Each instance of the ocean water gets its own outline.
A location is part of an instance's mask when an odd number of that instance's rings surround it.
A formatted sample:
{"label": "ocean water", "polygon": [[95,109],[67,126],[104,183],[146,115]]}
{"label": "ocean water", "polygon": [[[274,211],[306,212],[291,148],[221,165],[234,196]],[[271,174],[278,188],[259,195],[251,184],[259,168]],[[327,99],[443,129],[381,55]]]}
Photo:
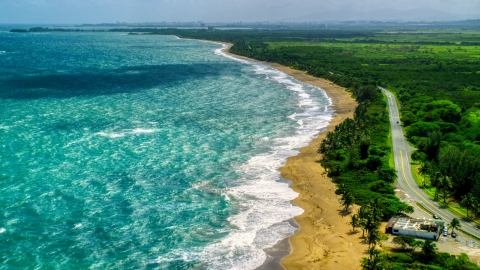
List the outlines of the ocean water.
{"label": "ocean water", "polygon": [[266,65],[241,60],[225,55],[221,44],[181,39],[171,36],[135,36],[118,33],[10,33],[0,30],[0,268],[40,269],[253,269],[268,259],[264,250],[296,232],[288,220],[303,212],[289,202],[297,196],[276,170],[329,123],[331,116],[330,101],[322,90],[302,83]]}

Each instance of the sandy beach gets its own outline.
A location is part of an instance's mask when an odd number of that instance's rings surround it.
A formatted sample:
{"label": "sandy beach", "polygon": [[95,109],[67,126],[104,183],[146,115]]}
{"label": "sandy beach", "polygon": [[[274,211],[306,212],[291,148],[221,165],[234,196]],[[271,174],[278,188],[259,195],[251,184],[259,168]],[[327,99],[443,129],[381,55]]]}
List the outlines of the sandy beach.
{"label": "sandy beach", "polygon": [[[341,211],[342,207],[339,201],[339,196],[335,195],[336,186],[324,173],[324,169],[317,161],[323,157],[316,151],[328,131],[332,130],[346,118],[352,118],[357,103],[345,89],[326,80],[309,75],[302,71],[297,70],[275,63],[265,63],[289,75],[302,82],[316,86],[324,90],[333,101],[334,116],[328,127],[307,146],[303,147],[298,155],[288,158],[285,166],[280,168],[281,176],[293,182],[291,188],[300,194],[293,202],[304,210],[303,214],[294,218],[299,226],[298,233],[290,237],[291,253],[282,259],[281,264],[287,269],[360,269],[361,258],[366,256],[367,247],[363,242],[360,228],[353,233],[349,224],[350,216],[343,216]],[[252,61],[256,60],[234,55],[234,56]]]}
{"label": "sandy beach", "polygon": [[335,195],[336,186],[324,173],[324,169],[317,161],[323,158],[317,152],[318,147],[328,131],[332,130],[347,118],[352,118],[354,110],[357,104],[345,89],[325,80],[308,75],[301,71],[295,70],[276,64],[270,64],[275,68],[280,70],[292,76],[298,80],[321,88],[326,91],[327,95],[332,98],[335,114],[326,131],[321,133],[307,146],[301,149],[299,154],[288,159],[285,166],[280,169],[282,177],[292,181],[292,188],[300,195],[292,202],[305,210],[303,214],[294,218],[300,227],[298,233],[290,238],[290,242],[292,250],[291,254],[282,260],[282,265],[287,269],[360,269],[361,258],[365,256],[366,246],[361,238],[361,231],[351,234],[350,216],[343,216],[341,211],[343,208],[339,201],[339,196]]}

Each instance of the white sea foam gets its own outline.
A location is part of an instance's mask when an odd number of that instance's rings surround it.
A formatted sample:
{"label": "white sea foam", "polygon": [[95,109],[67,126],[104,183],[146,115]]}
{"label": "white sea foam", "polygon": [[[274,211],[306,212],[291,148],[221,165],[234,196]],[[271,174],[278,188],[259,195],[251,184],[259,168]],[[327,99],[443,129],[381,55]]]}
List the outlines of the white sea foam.
{"label": "white sea foam", "polygon": [[[215,53],[239,62],[250,65],[256,74],[264,75],[265,79],[274,81],[283,85],[295,93],[295,97],[298,108],[297,112],[288,117],[297,123],[295,133],[290,136],[281,138],[265,138],[272,143],[270,152],[255,156],[235,170],[241,179],[234,185],[221,194],[237,200],[241,211],[227,220],[236,228],[218,242],[210,245],[202,250],[175,250],[163,256],[157,258],[156,262],[165,262],[181,259],[185,261],[202,261],[206,269],[255,269],[266,261],[267,255],[264,250],[274,245],[283,239],[292,235],[296,229],[289,223],[290,219],[302,213],[302,209],[289,202],[299,195],[291,189],[286,181],[282,182],[278,168],[284,165],[286,158],[297,154],[299,149],[309,143],[320,131],[326,127],[332,118],[331,101],[321,89],[301,83],[290,76],[267,65],[237,58],[223,53],[227,46],[223,45],[221,49],[216,49]],[[323,95],[327,101],[327,105],[320,105],[316,97],[312,97],[313,93]],[[203,183],[195,183],[194,187],[199,188],[203,187]]]}
{"label": "white sea foam", "polygon": [[[204,248],[180,249],[174,250],[156,259],[155,263],[170,262],[181,260],[188,262],[203,262],[202,268],[211,269],[254,269],[263,264],[267,258],[265,249],[271,247],[283,239],[292,235],[296,229],[288,222],[292,217],[302,214],[303,210],[290,202],[299,195],[291,189],[286,180],[282,182],[278,168],[284,165],[286,159],[298,153],[298,149],[308,144],[320,131],[326,127],[332,118],[331,101],[323,90],[300,82],[282,72],[260,63],[236,58],[230,55],[225,54],[226,45],[222,45],[222,49],[216,49],[215,53],[244,64],[250,65],[256,74],[264,75],[266,80],[270,80],[282,84],[294,93],[295,100],[298,108],[296,112],[288,117],[297,123],[295,133],[290,136],[279,138],[259,138],[259,140],[271,143],[271,148],[269,152],[252,157],[245,163],[236,168],[236,172],[240,177],[239,182],[225,190],[220,192],[224,197],[229,199],[234,198],[238,205],[240,212],[232,216],[228,220],[236,229],[230,231],[228,235],[219,241]],[[198,181],[191,186],[200,189],[206,188],[208,181]],[[317,99],[320,94],[328,101],[326,105],[320,104]]]}
{"label": "white sea foam", "polygon": [[153,133],[157,131],[156,129],[146,129],[138,128],[131,131],[132,134],[136,134]]}
{"label": "white sea foam", "polygon": [[125,135],[125,133],[121,132],[123,133],[111,133],[103,132],[99,132],[95,134],[97,135],[110,138],[115,138],[124,137]]}
{"label": "white sea foam", "polygon": [[[220,55],[227,58],[246,64],[253,64],[254,62],[238,58],[232,56],[223,52],[229,47],[225,44],[221,44],[222,46],[222,48],[217,49],[213,52],[215,52],[215,54]],[[218,44],[220,44],[219,42]]]}
{"label": "white sea foam", "polygon": [[1,234],[7,231],[6,230],[5,228],[4,228],[0,228],[0,234]]}
{"label": "white sea foam", "polygon": [[96,133],[96,135],[110,138],[117,138],[124,137],[128,135],[133,135],[146,134],[153,133],[158,131],[158,129],[151,129],[137,128],[135,129],[127,129],[123,130],[120,132],[100,132]]}

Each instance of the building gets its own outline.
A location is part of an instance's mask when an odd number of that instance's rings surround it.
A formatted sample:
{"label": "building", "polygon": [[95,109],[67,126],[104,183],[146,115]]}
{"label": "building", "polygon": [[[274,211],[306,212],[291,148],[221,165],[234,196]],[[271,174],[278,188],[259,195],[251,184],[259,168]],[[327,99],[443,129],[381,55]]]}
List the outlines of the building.
{"label": "building", "polygon": [[402,217],[392,217],[388,223],[386,229],[386,233],[391,233],[395,235],[406,235],[421,238],[434,240],[438,240],[445,226],[445,222],[436,220],[417,219]]}

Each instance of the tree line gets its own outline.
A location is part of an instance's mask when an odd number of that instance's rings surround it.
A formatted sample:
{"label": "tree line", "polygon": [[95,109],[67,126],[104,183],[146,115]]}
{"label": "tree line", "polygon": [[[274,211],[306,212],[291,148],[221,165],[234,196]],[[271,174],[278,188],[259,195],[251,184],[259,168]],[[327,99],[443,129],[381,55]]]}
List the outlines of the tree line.
{"label": "tree line", "polygon": [[[389,166],[390,147],[388,143],[389,123],[386,103],[377,86],[388,87],[396,93],[402,105],[402,120],[406,127],[407,138],[419,148],[413,155],[414,159],[422,162],[422,174],[426,176],[429,184],[438,186],[437,196],[447,200],[451,194],[462,201],[470,212],[474,212],[480,197],[479,160],[480,124],[467,117],[477,109],[480,92],[468,91],[463,89],[480,89],[480,81],[476,72],[480,62],[470,61],[427,59],[418,56],[403,58],[362,58],[344,47],[326,46],[289,46],[271,47],[267,41],[298,42],[314,38],[338,42],[336,38],[351,38],[356,35],[365,38],[375,36],[373,32],[358,32],[258,31],[219,31],[215,32],[199,31],[180,31],[169,29],[164,34],[173,34],[185,37],[205,39],[234,43],[229,52],[265,61],[274,62],[297,69],[303,70],[314,76],[325,78],[348,89],[359,102],[352,119],[347,119],[326,135],[318,150],[323,156],[321,163],[338,188],[336,192],[340,196],[346,214],[353,203],[361,206],[360,210],[352,216],[350,223],[353,229],[360,227],[369,246],[368,255],[362,262],[363,269],[382,269],[386,267],[398,269],[425,268],[444,266],[448,269],[478,269],[468,262],[468,256],[464,255],[452,259],[450,255],[437,253],[434,243],[427,241],[421,245],[413,245],[422,248],[421,253],[401,254],[383,254],[376,247],[380,238],[378,224],[394,215],[414,212],[413,208],[399,200],[394,194],[393,183],[396,178],[396,171]],[[421,54],[416,49],[413,54]]]}
{"label": "tree line", "polygon": [[[366,100],[377,106],[371,97],[375,96],[376,86],[387,86],[396,93],[401,105],[401,115],[407,138],[419,150],[411,157],[416,161],[421,163],[422,172],[428,180],[427,184],[435,189],[436,197],[440,194],[445,204],[453,199],[468,207],[469,213],[480,214],[476,210],[480,208],[480,76],[477,71],[480,61],[476,60],[464,60],[460,57],[444,59],[413,57],[405,59],[390,58],[386,60],[363,58],[355,55],[355,50],[332,46],[283,46],[271,48],[264,42],[257,40],[249,42],[239,39],[231,49],[231,52],[261,60],[275,62],[298,69],[304,70],[315,76],[325,78],[335,83],[350,89],[360,100]],[[357,125],[361,126],[362,119],[356,118],[339,126],[338,133],[329,135],[327,148],[334,148],[343,143],[350,146],[360,143],[361,137],[386,135],[381,132],[366,132],[356,129]],[[352,155],[353,149],[342,149],[342,153],[338,151],[329,152],[323,165],[330,166],[329,171],[333,175],[343,168],[338,164],[342,159],[350,161],[350,168],[355,167],[356,161]],[[366,159],[371,167],[377,157],[373,156]],[[362,176],[348,176],[357,179],[370,178],[365,172]],[[377,65],[375,61],[388,62],[388,66]],[[462,200],[467,194],[471,200]],[[365,108],[361,103],[358,108]],[[360,63],[368,63],[366,67]],[[377,143],[379,138],[373,138]],[[338,178],[345,179],[345,175]],[[384,113],[378,110],[377,114]]]}

